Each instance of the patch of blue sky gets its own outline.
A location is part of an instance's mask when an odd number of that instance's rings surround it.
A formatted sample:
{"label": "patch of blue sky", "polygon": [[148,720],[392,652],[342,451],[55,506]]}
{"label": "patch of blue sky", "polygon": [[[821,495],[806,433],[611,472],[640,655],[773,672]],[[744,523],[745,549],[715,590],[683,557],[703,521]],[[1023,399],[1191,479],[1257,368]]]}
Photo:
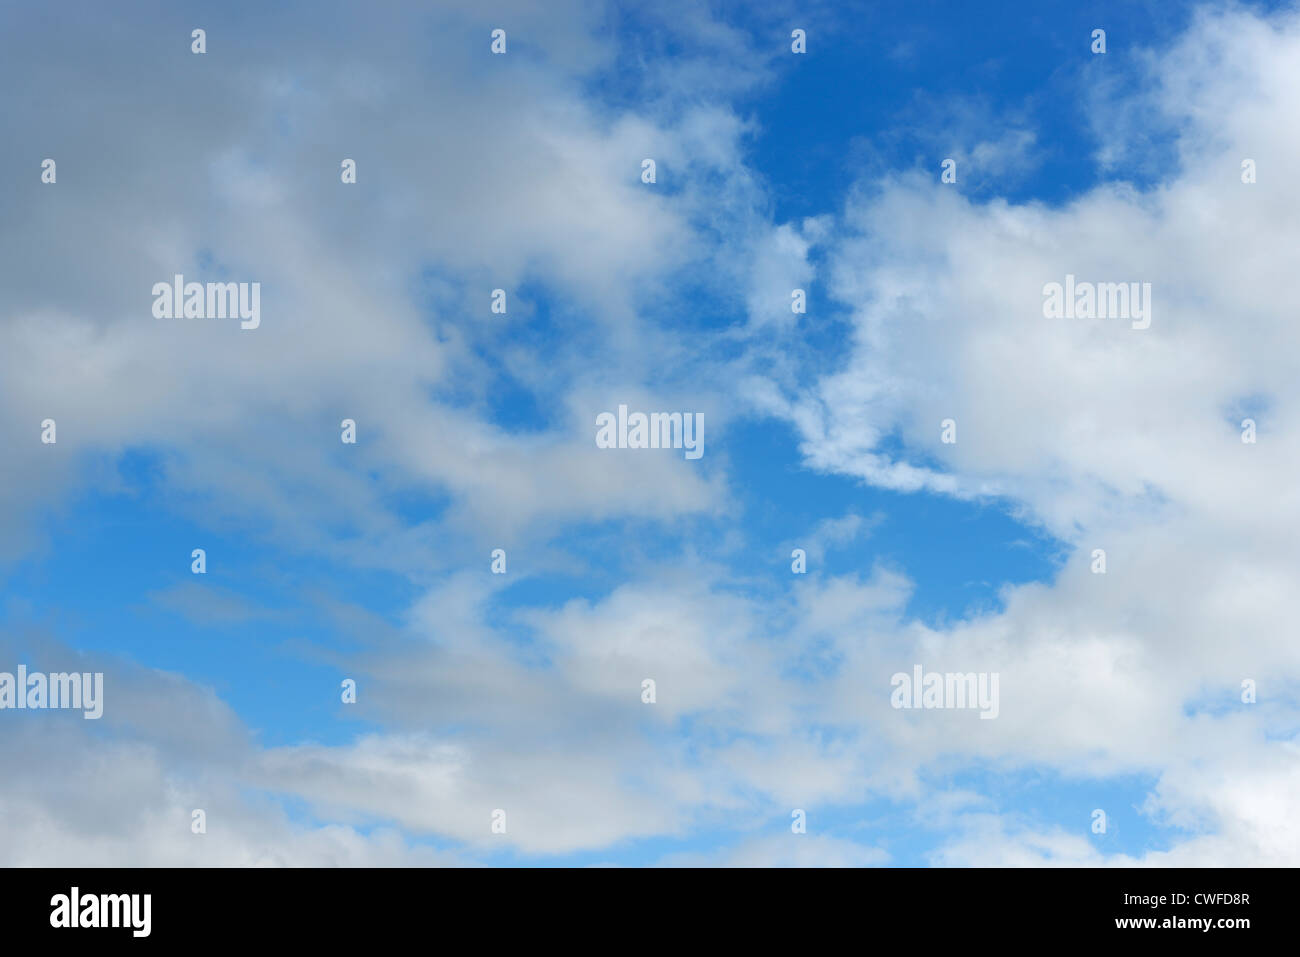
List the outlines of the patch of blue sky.
{"label": "patch of blue sky", "polygon": [[[119,458],[121,486],[117,491],[91,490],[46,523],[51,549],[9,568],[5,588],[8,595],[23,596],[19,605],[7,601],[1,613],[10,628],[31,622],[54,629],[58,641],[82,650],[127,658],[144,666],[177,673],[214,690],[268,745],[304,740],[348,740],[356,730],[337,728],[331,719],[340,706],[338,669],[321,650],[355,643],[358,637],[342,629],[326,603],[352,602],[380,615],[395,615],[408,606],[416,592],[402,576],[353,568],[344,570],[322,558],[304,554],[282,555],[234,527],[223,532],[211,523],[198,523],[162,503],[165,474],[156,453],[137,449]],[[190,570],[194,548],[205,549],[207,572],[199,576]]]}

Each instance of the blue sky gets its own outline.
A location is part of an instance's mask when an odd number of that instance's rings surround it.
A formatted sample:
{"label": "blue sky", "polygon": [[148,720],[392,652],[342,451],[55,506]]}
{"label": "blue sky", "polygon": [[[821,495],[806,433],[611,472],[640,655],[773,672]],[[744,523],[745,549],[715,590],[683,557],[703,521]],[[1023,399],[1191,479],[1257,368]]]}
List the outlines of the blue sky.
{"label": "blue sky", "polygon": [[[1278,625],[1295,606],[1285,537],[1291,457],[1285,440],[1242,449],[1237,421],[1250,414],[1280,438],[1297,393],[1281,357],[1294,334],[1277,304],[1295,186],[1279,173],[1300,22],[1289,5],[1098,4],[650,5],[569,3],[541,15],[522,4],[267,13],[256,5],[83,13],[67,42],[41,11],[6,12],[4,71],[46,91],[40,105],[4,104],[10,207],[0,318],[0,399],[14,479],[0,503],[0,668],[102,669],[108,702],[103,726],[48,713],[0,713],[8,760],[62,753],[87,783],[87,799],[0,786],[13,835],[8,863],[270,863],[926,865],[1293,862],[1300,842],[1277,813],[1294,800],[1294,658]],[[1040,286],[1066,274],[1153,282],[1161,311],[1146,336],[1123,326],[1053,326],[1037,312]],[[262,327],[152,318],[146,291],[174,274],[263,284]],[[1002,675],[1000,717],[890,709],[890,674],[910,667]],[[593,447],[594,415],[618,406],[704,413],[705,454]],[[1213,269],[1229,236],[1250,274]],[[1246,155],[1274,171],[1248,187],[1237,176]],[[1270,688],[1257,705],[1237,700],[1242,677]],[[39,183],[39,159],[58,158],[58,183]],[[57,445],[37,443],[44,416],[58,419]],[[338,182],[340,158],[357,158],[357,184]],[[1105,546],[1111,569],[1090,575],[1091,549]],[[957,445],[939,442],[940,418],[958,421]],[[194,26],[206,26],[208,53],[188,52]],[[794,287],[807,289],[807,315],[788,313]],[[507,290],[508,315],[489,312],[491,289]],[[641,158],[657,157],[658,182],[640,182]],[[341,419],[358,421],[357,445],[339,442]],[[508,53],[488,51],[494,27],[508,30]],[[808,53],[790,53],[792,28],[807,29]],[[940,162],[956,157],[958,183],[940,183]],[[207,574],[190,573],[191,549],[206,549]],[[495,808],[511,816],[505,835],[488,830]],[[656,678],[659,701],[640,701],[642,678]],[[207,809],[208,832],[191,833],[192,809]],[[791,573],[793,548],[808,551],[807,574]],[[807,811],[808,834],[790,833],[794,808]],[[507,551],[508,573],[491,573],[492,549]],[[343,679],[357,680],[357,704],[339,700]],[[1106,29],[1107,52],[1090,52],[1092,29]],[[59,835],[39,848],[22,831]]]}

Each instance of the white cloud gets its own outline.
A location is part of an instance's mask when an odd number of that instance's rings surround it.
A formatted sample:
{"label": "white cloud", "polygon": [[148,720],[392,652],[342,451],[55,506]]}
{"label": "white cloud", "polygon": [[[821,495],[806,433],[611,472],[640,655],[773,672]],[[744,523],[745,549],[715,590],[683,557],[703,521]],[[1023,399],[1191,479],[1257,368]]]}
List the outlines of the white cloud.
{"label": "white cloud", "polygon": [[[544,855],[714,825],[751,835],[776,807],[933,800],[928,770],[1046,768],[1081,781],[1122,773],[1155,777],[1146,813],[1194,833],[1168,850],[1131,858],[1098,852],[1085,836],[1002,816],[977,801],[949,808],[937,863],[1297,863],[1293,689],[1300,664],[1287,624],[1297,619],[1296,476],[1296,330],[1288,301],[1300,190],[1283,172],[1295,151],[1300,27],[1289,13],[1266,25],[1244,12],[1199,18],[1181,44],[1152,59],[1152,94],[1135,102],[1178,128],[1180,166],[1149,192],[1110,182],[1061,207],[972,202],[928,176],[897,175],[850,199],[840,226],[768,224],[742,146],[747,124],[720,106],[620,114],[592,108],[579,81],[614,51],[569,26],[593,27],[581,7],[521,21],[520,60],[497,66],[462,53],[411,59],[414,41],[378,19],[355,42],[366,63],[346,65],[286,42],[274,57],[231,72],[185,61],[166,91],[143,69],[90,91],[83,139],[16,104],[4,118],[20,142],[52,141],[61,163],[57,187],[18,194],[0,249],[8,295],[0,319],[1,434],[17,479],[0,491],[0,527],[8,534],[34,502],[62,501],[83,453],[161,446],[175,507],[259,527],[279,544],[397,570],[438,568],[444,528],[477,535],[627,514],[661,519],[726,510],[726,475],[684,469],[677,458],[598,458],[585,424],[618,383],[650,401],[645,372],[683,348],[643,313],[668,276],[698,255],[725,277],[746,276],[754,355],[772,357],[767,303],[812,276],[811,246],[829,253],[831,293],[852,311],[845,361],[803,389],[786,363],[765,383],[755,366],[712,368],[699,398],[725,420],[732,387],[796,424],[809,465],[891,488],[973,497],[996,494],[1078,550],[1053,582],[1005,589],[1003,610],[932,629],[904,617],[911,582],[891,569],[834,577],[813,571],[784,595],[748,588],[702,560],[653,569],[605,596],[518,616],[537,638],[525,651],[486,612],[495,587],[465,573],[426,589],[403,625],[347,659],[364,685],[357,711],[383,726],[349,744],[259,748],[213,695],[159,675],[115,685],[111,743],[94,746],[62,722],[5,738],[6,760],[37,768],[54,748],[96,783],[97,804],[49,775],[7,785],[0,795],[7,862],[401,863],[445,859],[408,842],[413,834],[464,842],[467,860],[499,847]],[[554,398],[561,427],[535,435],[492,426],[479,390],[468,402],[432,397],[490,377],[474,346],[513,327],[472,313],[490,288],[541,275],[575,301],[574,348],[555,362],[519,356],[516,367]],[[264,283],[264,321],[259,331],[158,323],[147,316],[152,281],[220,266]],[[888,678],[917,661],[931,670],[1000,672],[1000,717],[892,710]],[[1064,277],[1153,283],[1153,324],[1043,319],[1041,288]],[[722,858],[733,863],[872,863],[887,860],[870,845],[812,834],[803,844],[753,837]],[[448,490],[448,524],[408,527],[384,506],[383,490]],[[309,828],[235,794],[244,784],[300,799],[337,824]],[[38,59],[0,65],[0,79],[41,83],[66,100],[66,78]],[[356,196],[337,183],[336,158],[382,142],[361,164]],[[1236,409],[1264,396],[1258,445],[1239,442]],[[160,23],[112,56],[162,49],[176,26]],[[432,318],[417,294],[425,267],[443,267],[438,305]],[[366,440],[340,465],[338,420],[356,417]],[[662,158],[663,191],[647,192],[635,177],[643,154]],[[988,168],[1015,167],[1023,136],[985,150]],[[653,85],[667,99],[698,79],[698,63]],[[205,838],[188,833],[190,805],[213,811]],[[815,529],[814,542],[844,541],[860,522]],[[36,423],[58,417],[60,445],[40,447]],[[1260,704],[1241,705],[1237,688],[1249,676],[1260,681]],[[1239,182],[1241,157],[1260,162],[1259,184]],[[1109,573],[1091,575],[1086,555],[1105,547]],[[161,128],[170,146],[151,154],[137,144]],[[509,813],[507,836],[488,832],[493,808]],[[939,422],[957,419],[958,444],[940,444]],[[659,703],[639,701],[644,677],[657,679]],[[473,12],[440,25],[483,32]],[[708,230],[736,239],[717,250]],[[211,766],[181,767],[191,751]]]}

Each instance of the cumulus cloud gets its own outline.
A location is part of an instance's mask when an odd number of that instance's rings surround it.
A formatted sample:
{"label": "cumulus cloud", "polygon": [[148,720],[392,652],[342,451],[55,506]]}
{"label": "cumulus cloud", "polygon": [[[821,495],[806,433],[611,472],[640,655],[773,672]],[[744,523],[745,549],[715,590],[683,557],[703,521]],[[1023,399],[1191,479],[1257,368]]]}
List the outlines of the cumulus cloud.
{"label": "cumulus cloud", "polygon": [[[586,83],[619,54],[585,3],[514,13],[517,57],[493,64],[486,53],[487,20],[470,3],[439,9],[418,31],[387,13],[271,22],[260,38],[209,27],[212,55],[197,66],[185,48],[189,25],[167,12],[117,44],[95,44],[104,20],[60,21],[61,47],[79,53],[71,84],[65,64],[31,54],[55,29],[36,13],[11,14],[27,42],[0,60],[0,79],[49,90],[48,104],[9,98],[0,116],[17,139],[59,157],[59,186],[36,185],[23,157],[1,161],[18,189],[0,243],[0,425],[14,479],[0,488],[0,530],[11,558],[32,548],[20,532],[85,480],[88,462],[133,448],[157,449],[170,499],[163,503],[292,551],[408,576],[416,595],[399,624],[329,605],[372,640],[331,654],[361,685],[356,710],[369,727],[349,742],[265,746],[212,692],[177,676],[117,664],[103,740],[78,721],[32,722],[0,740],[8,766],[46,768],[56,752],[77,778],[40,773],[0,787],[9,863],[457,863],[618,847],[710,827],[736,836],[717,852],[669,856],[665,862],[778,865],[890,863],[874,837],[787,833],[790,807],[850,807],[878,799],[935,809],[936,778],[1044,769],[1079,781],[1140,774],[1154,781],[1141,813],[1184,834],[1168,850],[1119,854],[977,798],[948,803],[923,823],[943,835],[929,859],[940,864],[1296,863],[1294,355],[1300,342],[1289,314],[1300,18],[1203,13],[1169,50],[1152,53],[1139,91],[1111,91],[1101,160],[1122,157],[1123,133],[1145,114],[1177,134],[1159,186],[1139,187],[1113,178],[1061,205],[972,198],[929,173],[896,172],[861,184],[842,209],[797,224],[771,223],[758,176],[745,165],[750,123],[724,102],[696,102],[707,57],[641,80],[654,94],[643,111],[595,100]],[[592,417],[624,398],[709,409],[709,442],[745,408],[792,423],[807,467],[904,492],[999,501],[1073,550],[1052,581],[1004,588],[999,609],[928,627],[907,616],[913,584],[901,570],[813,571],[784,589],[766,587],[697,553],[652,561],[607,593],[506,611],[495,605],[504,586],[447,570],[505,533],[542,553],[575,524],[625,517],[667,524],[726,514],[735,481],[723,466],[685,469],[677,456],[610,457],[593,448]],[[740,354],[681,362],[692,376],[655,375],[694,348],[682,344],[661,310],[673,278],[715,272],[743,290],[744,317],[716,339]],[[149,317],[151,284],[181,271],[264,283],[263,323],[169,325]],[[1152,284],[1152,324],[1044,318],[1042,287],[1071,275]],[[890,677],[918,662],[935,671],[998,672],[1000,716],[889,706]],[[785,346],[798,326],[788,292],[815,279],[844,308],[850,330],[842,355],[809,357]],[[484,356],[491,343],[515,381],[546,399],[547,422],[522,430],[493,420],[488,401],[502,371]],[[530,302],[527,284],[544,280],[563,302],[547,320],[566,346],[550,354],[504,340]],[[168,588],[154,597],[189,617],[241,621],[258,611],[216,589]],[[990,171],[1023,168],[1034,139],[1019,129],[969,150]],[[808,539],[811,554],[860,539],[875,521],[856,512],[821,522]],[[447,496],[446,511],[412,524],[388,495],[413,489]],[[710,49],[736,57],[746,39],[719,23],[702,30]],[[338,422],[352,416],[367,438],[341,459]],[[640,159],[655,156],[664,190],[639,184]],[[512,316],[491,316],[491,288],[510,288]],[[338,184],[338,161],[357,152],[358,185]],[[38,421],[59,420],[59,445],[36,442]],[[189,833],[190,810],[209,810],[210,833]],[[1240,418],[1259,418],[1259,442],[1240,442]],[[281,798],[308,806],[318,824],[289,816]],[[148,67],[162,55],[175,84],[159,85]],[[754,74],[718,77],[719,90],[762,81]],[[1258,163],[1259,183],[1239,180],[1241,159]],[[505,809],[507,833],[489,832],[489,814]],[[1105,549],[1108,573],[1092,574],[1092,549]],[[955,419],[958,442],[940,441],[940,422]],[[1258,681],[1260,701],[1239,698],[1244,679]],[[642,703],[642,681],[658,686],[654,705]]]}
{"label": "cumulus cloud", "polygon": [[[669,271],[710,254],[692,224],[717,198],[691,180],[729,178],[744,127],[724,105],[695,104],[662,118],[590,103],[581,84],[613,54],[593,9],[573,3],[540,17],[521,4],[509,11],[519,55],[489,56],[485,14],[465,5],[427,12],[413,30],[403,10],[314,14],[310,31],[277,13],[251,34],[220,15],[209,22],[210,54],[190,55],[188,19],[171,10],[102,45],[110,14],[87,4],[84,16],[54,25],[36,12],[14,12],[3,76],[45,90],[46,106],[14,99],[3,115],[14,139],[39,145],[60,163],[58,186],[46,187],[13,155],[0,173],[17,184],[0,243],[7,278],[0,337],[5,444],[15,450],[0,517],[18,542],[23,514],[57,501],[93,457],[135,448],[159,449],[174,507],[242,522],[274,542],[393,570],[438,560],[428,537],[412,536],[382,500],[412,488],[449,496],[460,527],[493,530],[588,515],[668,515],[717,507],[718,484],[657,457],[593,470],[583,459],[594,434],[590,410],[570,413],[570,393],[618,382],[643,392],[660,364],[654,331],[640,314]],[[192,281],[258,281],[262,289],[262,325],[252,332],[227,322],[154,320],[151,287],[179,273]],[[566,306],[552,317],[557,340],[571,346],[529,362],[519,338],[529,283],[545,283]],[[518,434],[491,421],[493,391],[529,389],[551,427]],[[339,422],[355,419],[363,438],[351,469],[337,455]],[[654,154],[664,167],[665,190],[647,190],[639,180],[641,159]],[[342,551],[320,527],[347,523],[361,532]],[[60,424],[57,448],[30,440],[47,416]],[[511,314],[493,316],[488,303],[492,289],[506,289]],[[77,69],[33,50],[81,51]],[[359,163],[355,188],[339,183],[343,158]],[[161,56],[173,81],[158,85],[154,67]],[[419,45],[425,31],[439,38],[431,55]],[[483,356],[504,354],[506,378]],[[165,127],[166,148],[142,147]],[[58,277],[52,262],[77,264]]]}

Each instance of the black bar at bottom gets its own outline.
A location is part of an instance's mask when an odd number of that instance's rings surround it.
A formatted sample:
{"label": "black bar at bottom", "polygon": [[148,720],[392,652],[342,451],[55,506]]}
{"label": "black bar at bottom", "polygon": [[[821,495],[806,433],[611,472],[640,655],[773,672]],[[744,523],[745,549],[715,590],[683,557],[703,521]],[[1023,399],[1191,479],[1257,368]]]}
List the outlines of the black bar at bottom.
{"label": "black bar at bottom", "polygon": [[67,869],[0,869],[0,926],[7,944],[75,937],[78,945],[205,943],[370,944],[422,932],[431,946],[466,942],[580,943],[614,947],[666,947],[717,940],[732,949],[750,940],[769,948],[785,941],[806,944],[844,934],[864,944],[909,937],[925,949],[935,944],[1132,938],[1148,945],[1168,941],[1182,947],[1194,941],[1230,946],[1286,934],[1295,873],[1286,869],[979,869],[750,870],[458,869]]}

